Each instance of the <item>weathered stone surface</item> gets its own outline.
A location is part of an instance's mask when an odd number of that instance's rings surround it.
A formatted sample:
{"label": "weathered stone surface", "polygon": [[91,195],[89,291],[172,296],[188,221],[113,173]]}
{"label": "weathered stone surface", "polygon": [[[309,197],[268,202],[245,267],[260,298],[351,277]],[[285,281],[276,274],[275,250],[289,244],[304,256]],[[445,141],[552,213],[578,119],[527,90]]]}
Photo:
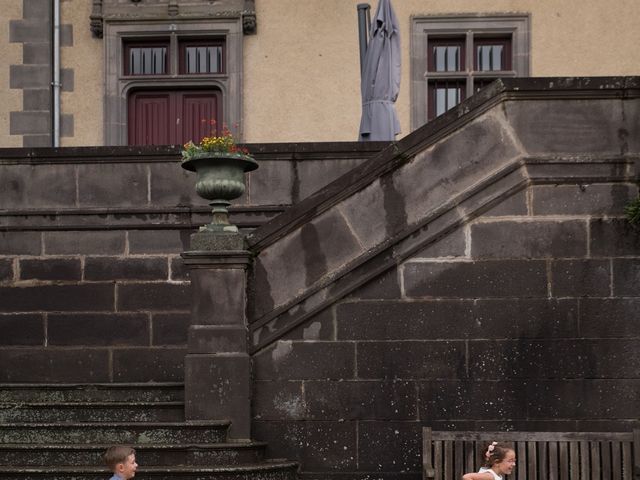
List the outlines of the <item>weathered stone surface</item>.
{"label": "weathered stone surface", "polygon": [[499,420],[506,418],[518,418],[527,414],[526,408],[528,404],[527,392],[521,382],[476,381],[472,379],[458,380],[444,380],[420,382],[419,396],[421,400],[419,413],[421,421],[441,420],[445,419],[456,420],[468,419]]}
{"label": "weathered stone surface", "polygon": [[[296,162],[295,166],[296,170],[295,174],[298,180],[298,201],[307,197],[318,190],[351,170],[363,162],[363,159],[343,159],[339,162],[326,159],[327,160],[307,161]],[[293,200],[295,203],[296,199],[294,196]]]}
{"label": "weathered stone surface", "polygon": [[23,92],[23,108],[25,111],[32,110],[45,110],[51,107],[51,93],[50,89],[41,88],[37,89],[33,89],[25,89]]}
{"label": "weathered stone surface", "polygon": [[42,250],[42,232],[9,232],[0,232],[0,252],[4,255],[39,255]]}
{"label": "weathered stone surface", "polygon": [[415,420],[417,413],[417,389],[414,382],[400,381],[305,381],[304,393],[305,403],[308,413],[308,418],[312,420],[329,420],[333,419],[348,420]]}
{"label": "weathered stone surface", "polygon": [[516,216],[524,216],[528,214],[527,199],[527,192],[526,189],[513,194],[499,203],[495,206],[484,213],[485,217]]}
{"label": "weathered stone surface", "polygon": [[471,378],[484,379],[495,379],[518,378],[522,379],[537,378],[558,379],[562,378],[573,379],[588,377],[593,378],[638,378],[640,370],[640,341],[632,339],[564,340],[560,339],[538,340],[523,340],[479,341],[469,343],[469,374]]}
{"label": "weathered stone surface", "polygon": [[495,297],[545,297],[547,292],[546,265],[544,261],[510,260],[497,261],[458,262],[444,263],[421,263],[407,262],[404,267],[404,283],[406,295],[411,298],[432,297],[441,297],[448,298],[453,297],[472,298]]}
{"label": "weathered stone surface", "polygon": [[0,165],[0,175],[2,188],[0,190],[0,203],[3,209],[23,209],[27,206],[33,208],[75,207],[76,197],[75,175],[70,171],[70,175],[62,175],[57,165]]}
{"label": "weathered stone surface", "polygon": [[129,253],[134,254],[159,254],[163,253],[170,254],[176,254],[189,249],[189,237],[193,231],[189,230],[177,230],[173,229],[169,230],[134,230],[128,232]]}
{"label": "weathered stone surface", "polygon": [[315,342],[311,343],[287,341],[279,341],[273,346],[264,350],[253,356],[254,366],[254,378],[258,380],[281,379],[350,379],[355,377],[355,346],[352,344],[332,342]]}
{"label": "weathered stone surface", "polygon": [[591,220],[589,224],[590,234],[590,246],[591,256],[597,257],[616,256],[640,256],[640,228],[632,226],[623,218],[596,219]]}
{"label": "weathered stone surface", "polygon": [[272,456],[276,457],[285,455],[298,460],[310,471],[321,472],[340,471],[355,471],[357,464],[357,443],[356,422],[322,421],[312,422],[254,421],[254,438],[269,438],[269,451]]}
{"label": "weathered stone surface", "polygon": [[114,303],[114,284],[87,284],[83,285],[49,285],[18,287],[0,287],[0,312],[28,312],[51,311],[86,311],[90,312],[112,310]]}
{"label": "weathered stone surface", "polygon": [[13,261],[10,259],[0,259],[0,281],[1,283],[12,281],[14,276]]}
{"label": "weathered stone surface", "polygon": [[236,325],[192,325],[188,328],[188,348],[189,354],[206,354],[247,353],[247,331],[244,324]]}
{"label": "weathered stone surface", "polygon": [[245,246],[244,235],[240,233],[233,233],[229,232],[225,233],[215,233],[207,231],[199,231],[190,235],[190,249],[196,251],[210,251],[214,252],[219,251],[238,251],[245,250]]}
{"label": "weathered stone surface", "polygon": [[421,425],[417,422],[375,422],[360,422],[358,430],[358,456],[360,469],[367,471],[390,471],[395,472],[420,470],[421,460],[421,438],[422,432]]}
{"label": "weathered stone surface", "polygon": [[594,299],[586,298],[580,300],[580,332],[582,337],[589,338],[632,338],[640,336],[640,323],[637,318],[640,311],[640,298],[626,298]]}
{"label": "weathered stone surface", "polygon": [[170,265],[170,280],[175,281],[189,281],[190,277],[188,268],[186,266],[182,257],[177,256],[169,259]]}
{"label": "weathered stone surface", "polygon": [[109,382],[108,359],[108,351],[104,349],[47,349],[31,347],[32,348],[22,348],[0,349],[0,381],[5,382],[60,383]]}
{"label": "weathered stone surface", "polygon": [[202,204],[203,200],[199,197],[195,191],[195,176],[181,167],[177,157],[175,163],[154,163],[148,165],[150,173],[150,200],[152,205],[163,205],[184,206],[197,205]]}
{"label": "weathered stone surface", "polygon": [[38,259],[21,259],[19,262],[20,280],[50,280],[79,281],[82,276],[81,263],[79,258],[68,259],[60,258],[51,259],[43,258]]}
{"label": "weathered stone surface", "polygon": [[125,232],[119,231],[107,231],[60,231],[44,232],[44,250],[47,255],[93,254],[98,255],[111,255],[124,254],[125,246]]}
{"label": "weathered stone surface", "polygon": [[187,333],[190,320],[190,314],[186,313],[154,313],[152,316],[152,330],[153,334],[152,343],[154,346],[169,345],[186,345],[187,341]]}
{"label": "weathered stone surface", "polygon": [[610,262],[607,260],[557,260],[552,262],[551,267],[551,290],[552,296],[557,297],[596,296],[605,297],[610,295],[611,289]]}
{"label": "weathered stone surface", "polygon": [[465,349],[464,342],[460,341],[390,341],[386,342],[364,342],[358,344],[357,353],[357,372],[359,378],[370,379],[420,379],[443,378],[459,378],[465,376]]}
{"label": "weathered stone surface", "polygon": [[186,352],[186,348],[168,347],[160,348],[132,348],[114,349],[113,354],[113,382],[146,382],[150,381],[165,382],[179,382],[184,380],[184,359]]}
{"label": "weathered stone surface", "polygon": [[471,225],[471,255],[475,258],[539,258],[562,257],[578,257],[585,256],[587,251],[587,223],[581,220],[569,220],[565,221],[500,221],[485,223],[476,223]]}
{"label": "weathered stone surface", "polygon": [[429,258],[452,257],[460,257],[466,255],[467,240],[466,231],[464,228],[457,228],[454,231],[431,244],[413,255],[413,258]]}
{"label": "weathered stone surface", "polygon": [[44,345],[44,320],[41,314],[2,314],[0,317],[0,332],[3,332],[0,336],[0,346],[27,346]]}
{"label": "weathered stone surface", "polygon": [[594,184],[581,184],[577,185],[538,185],[532,187],[532,215],[620,215],[623,211],[625,206],[633,199],[637,197],[638,191],[637,186],[630,184],[606,184],[602,185]]}
{"label": "weathered stone surface", "polygon": [[156,312],[169,311],[185,311],[190,309],[190,293],[188,284],[148,283],[129,283],[117,285],[117,309],[120,311],[152,311]]}
{"label": "weathered stone surface", "polygon": [[269,380],[267,381],[257,381],[253,382],[252,401],[252,412],[254,420],[303,420],[308,418],[307,409],[302,381],[277,381]]}
{"label": "weathered stone surface", "polygon": [[308,320],[287,333],[283,336],[283,340],[304,340],[308,341],[325,340],[335,340],[334,316],[333,307],[320,312]]}
{"label": "weathered stone surface", "polygon": [[[10,65],[10,88],[15,89],[44,88],[51,79],[51,66],[44,64],[38,65]],[[42,129],[51,123],[47,118],[47,112],[12,112],[11,129],[12,133],[44,133]],[[30,129],[28,125],[30,120],[35,123]],[[14,124],[14,120],[18,122]]]}
{"label": "weathered stone surface", "polygon": [[191,302],[192,318],[192,324],[205,325],[244,325],[245,319],[245,301],[246,290],[245,271],[241,269],[219,269],[195,268],[191,271],[191,284],[192,298]]}
{"label": "weathered stone surface", "polygon": [[[148,171],[145,165],[141,164],[90,164],[88,165],[78,165],[78,185],[80,206],[139,206],[147,205],[149,196],[148,187]],[[97,177],[100,181],[96,182]]]}
{"label": "weathered stone surface", "polygon": [[504,105],[506,116],[523,146],[530,154],[543,153],[548,154],[553,152],[594,154],[603,153],[619,154],[623,152],[624,141],[619,137],[619,130],[629,128],[625,121],[621,102],[617,102],[606,99],[588,99],[558,102],[552,100],[542,99],[538,101],[507,101]]}
{"label": "weathered stone surface", "polygon": [[167,280],[168,276],[168,261],[166,257],[147,257],[143,258],[129,257],[87,257],[85,260],[84,279],[91,281],[109,280],[113,281],[118,280]]}
{"label": "weathered stone surface", "polygon": [[246,175],[247,203],[251,205],[289,205],[296,201],[300,201],[299,179],[293,175],[298,175],[296,168],[299,162],[279,161],[273,161],[265,160],[259,162],[259,168],[256,170]]}
{"label": "weathered stone surface", "polygon": [[118,314],[114,313],[102,314],[81,314],[49,314],[47,332],[49,345],[80,346],[144,346],[149,345],[149,320],[146,314]]}
{"label": "weathered stone surface", "polygon": [[366,299],[398,299],[401,297],[400,284],[400,275],[397,268],[393,268],[361,286],[350,295],[351,298]]}
{"label": "weathered stone surface", "polygon": [[613,276],[613,290],[612,294],[615,296],[636,296],[640,297],[640,258],[633,259],[614,259],[612,264]]}

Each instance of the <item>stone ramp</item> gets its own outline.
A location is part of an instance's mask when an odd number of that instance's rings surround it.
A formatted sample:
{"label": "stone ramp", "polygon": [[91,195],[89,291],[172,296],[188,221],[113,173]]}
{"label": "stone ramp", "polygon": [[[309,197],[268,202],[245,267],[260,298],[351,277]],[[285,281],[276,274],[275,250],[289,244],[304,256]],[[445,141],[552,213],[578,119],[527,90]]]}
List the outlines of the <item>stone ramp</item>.
{"label": "stone ramp", "polygon": [[229,421],[184,421],[183,386],[178,384],[48,385],[0,384],[0,479],[26,480],[31,479],[68,479],[86,480],[107,478],[108,473],[102,463],[101,455],[111,444],[128,444],[136,449],[139,466],[137,478],[206,480],[221,479],[253,479],[286,480],[297,478],[297,463],[265,460],[265,444],[258,442],[233,443],[227,439]]}

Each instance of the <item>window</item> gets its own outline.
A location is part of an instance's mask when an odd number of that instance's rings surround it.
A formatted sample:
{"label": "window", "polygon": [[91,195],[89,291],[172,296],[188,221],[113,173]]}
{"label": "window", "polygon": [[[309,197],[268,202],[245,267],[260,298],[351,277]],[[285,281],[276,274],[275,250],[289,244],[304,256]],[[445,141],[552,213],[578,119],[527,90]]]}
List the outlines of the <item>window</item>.
{"label": "window", "polygon": [[241,17],[217,19],[205,22],[186,20],[152,23],[138,22],[105,22],[105,145],[181,144],[189,140],[198,141],[202,136],[202,120],[216,120],[217,124],[238,125],[241,118],[242,28]]}
{"label": "window", "polygon": [[470,16],[424,17],[412,19],[414,44],[412,54],[412,128],[416,128],[428,121],[444,113],[498,78],[504,77],[527,76],[529,72],[529,23],[528,16],[505,15],[501,16]]}

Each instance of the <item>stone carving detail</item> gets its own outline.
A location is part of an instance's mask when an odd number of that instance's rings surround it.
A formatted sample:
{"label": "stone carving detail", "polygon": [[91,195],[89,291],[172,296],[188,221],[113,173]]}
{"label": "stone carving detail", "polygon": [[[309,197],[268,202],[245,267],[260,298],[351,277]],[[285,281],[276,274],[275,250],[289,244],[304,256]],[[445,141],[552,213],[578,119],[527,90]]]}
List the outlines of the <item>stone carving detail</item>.
{"label": "stone carving detail", "polygon": [[102,7],[102,0],[93,0],[92,11],[90,15],[90,29],[94,38],[103,38],[103,30]]}

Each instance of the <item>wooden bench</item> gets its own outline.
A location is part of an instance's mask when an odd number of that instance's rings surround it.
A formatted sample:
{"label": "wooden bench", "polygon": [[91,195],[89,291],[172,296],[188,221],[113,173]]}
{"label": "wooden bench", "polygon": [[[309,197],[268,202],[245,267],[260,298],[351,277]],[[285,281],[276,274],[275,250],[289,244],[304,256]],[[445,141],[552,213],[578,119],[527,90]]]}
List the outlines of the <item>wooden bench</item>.
{"label": "wooden bench", "polygon": [[640,480],[640,429],[624,433],[592,432],[490,432],[434,431],[426,426],[423,430],[423,480],[460,480],[463,474],[469,472],[477,472],[485,445],[492,441],[507,442],[514,447],[516,454],[516,467],[508,480]]}

